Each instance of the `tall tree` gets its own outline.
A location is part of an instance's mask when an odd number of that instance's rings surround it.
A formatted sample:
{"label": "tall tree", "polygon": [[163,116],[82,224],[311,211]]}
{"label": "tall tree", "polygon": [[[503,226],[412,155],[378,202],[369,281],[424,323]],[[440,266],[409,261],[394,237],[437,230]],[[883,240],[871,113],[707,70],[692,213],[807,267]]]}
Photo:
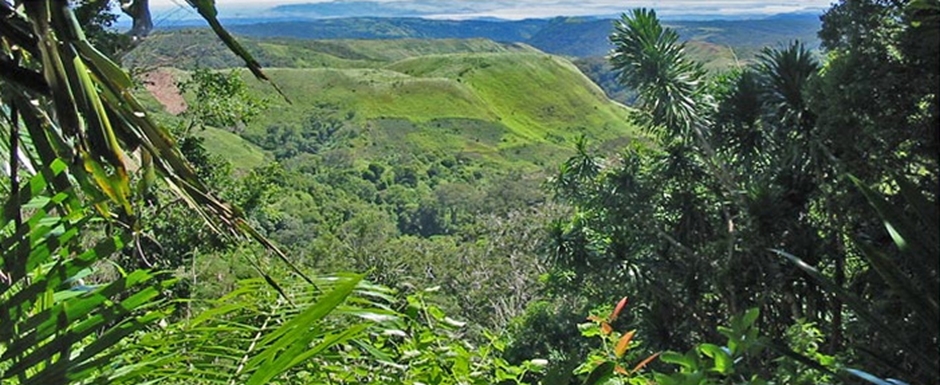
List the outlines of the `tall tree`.
{"label": "tall tree", "polygon": [[[581,294],[610,301],[625,290],[650,302],[638,308],[656,346],[686,347],[701,336],[709,337],[724,318],[752,306],[761,306],[761,327],[772,336],[783,336],[786,329],[799,320],[814,322],[830,337],[829,352],[868,352],[850,357],[852,362],[874,372],[926,383],[936,374],[936,338],[920,338],[917,330],[936,335],[936,297],[937,281],[937,237],[926,235],[937,228],[936,205],[937,184],[937,67],[925,66],[936,61],[937,7],[934,2],[860,2],[837,3],[824,17],[823,38],[830,56],[822,66],[800,43],[764,50],[755,66],[707,80],[685,56],[676,34],[661,26],[653,11],[637,10],[623,16],[610,38],[615,47],[610,59],[625,83],[639,92],[641,113],[658,141],[651,146],[637,145],[604,169],[584,150],[565,164],[556,182],[557,195],[577,208],[572,220],[554,226],[550,239],[552,255],[560,274],[588,287]],[[898,326],[877,314],[886,308],[905,315]]]}

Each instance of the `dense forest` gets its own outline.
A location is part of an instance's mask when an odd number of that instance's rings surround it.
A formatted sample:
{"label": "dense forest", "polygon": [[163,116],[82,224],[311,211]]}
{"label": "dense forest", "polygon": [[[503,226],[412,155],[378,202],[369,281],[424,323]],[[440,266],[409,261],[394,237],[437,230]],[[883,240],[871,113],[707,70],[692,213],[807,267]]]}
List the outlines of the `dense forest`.
{"label": "dense forest", "polygon": [[[702,25],[663,23],[652,9],[628,10],[610,27],[583,20],[526,21],[543,29],[514,43],[459,35],[459,39],[323,40],[234,37],[219,23],[213,1],[189,1],[211,28],[147,33],[146,9],[124,8],[136,21],[131,34],[118,33],[106,1],[0,1],[0,158],[4,164],[0,186],[0,383],[7,384],[791,384],[935,384],[940,376],[940,275],[940,179],[940,4],[933,0],[836,2],[821,17],[816,42],[786,42],[762,48],[703,43],[687,36]],[[604,58],[555,56],[523,43],[536,37],[555,44],[553,28],[589,29],[595,45],[611,49]],[[748,52],[747,60],[724,61],[728,52]]]}

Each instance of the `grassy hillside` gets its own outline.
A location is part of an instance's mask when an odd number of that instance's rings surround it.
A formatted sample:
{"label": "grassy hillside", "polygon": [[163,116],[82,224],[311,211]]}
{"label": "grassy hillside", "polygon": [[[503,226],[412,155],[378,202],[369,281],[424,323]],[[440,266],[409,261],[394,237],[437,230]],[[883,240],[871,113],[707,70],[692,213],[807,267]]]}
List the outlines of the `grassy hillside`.
{"label": "grassy hillside", "polygon": [[[545,52],[572,57],[580,69],[604,89],[610,98],[625,103],[631,103],[635,95],[615,81],[615,75],[602,59],[612,48],[607,39],[613,26],[613,20],[589,18],[558,17],[553,19],[510,21],[451,21],[410,18],[348,18],[295,22],[276,22],[233,26],[234,30],[246,35],[264,38],[242,38],[242,42],[259,60],[263,66],[285,68],[382,69],[391,62],[419,56],[459,53]],[[780,45],[793,40],[805,41],[810,48],[818,46],[817,32],[821,23],[816,15],[782,15],[758,20],[671,21],[666,25],[677,30],[685,41],[689,57],[702,63],[708,71],[719,71],[749,63],[763,47]],[[240,62],[206,30],[193,29],[159,33],[150,38],[125,58],[125,63],[132,67],[171,66],[188,69],[198,66],[213,68],[228,68],[240,66]],[[370,37],[377,40],[350,40]]]}
{"label": "grassy hillside", "polygon": [[[167,94],[177,95],[178,90],[174,83],[189,76],[187,72],[170,68],[163,68],[150,72],[144,79],[144,88],[135,94],[149,114],[154,115],[161,124],[173,128],[182,127],[185,123],[183,118],[174,114],[180,112],[173,106],[168,106],[163,103],[174,104],[176,98],[167,98]],[[204,139],[204,144],[209,153],[226,159],[231,162],[236,172],[243,172],[266,162],[270,157],[264,150],[230,131],[213,127],[204,127],[195,132],[196,136]],[[170,113],[167,109],[176,111]]]}
{"label": "grassy hillside", "polygon": [[[536,52],[536,50],[523,44],[499,43],[482,38],[464,39],[412,39],[376,40],[306,40],[287,38],[255,39],[243,37],[238,39],[254,57],[265,67],[302,68],[380,68],[389,62],[421,55],[455,53]],[[219,69],[240,67],[243,63],[223,45],[212,32],[204,29],[187,29],[154,33],[121,60],[125,66],[146,68],[165,67],[188,69],[199,67]]]}
{"label": "grassy hillside", "polygon": [[[556,164],[572,152],[574,139],[584,135],[596,144],[616,148],[635,133],[628,122],[629,109],[612,101],[568,60],[546,54],[524,44],[504,44],[482,39],[396,40],[345,40],[311,41],[284,39],[258,40],[247,39],[243,41],[269,68],[265,71],[290,99],[288,103],[269,87],[244,75],[255,95],[271,101],[269,109],[243,130],[242,136],[274,153],[283,150],[282,141],[318,154],[341,153],[359,163],[374,159],[421,156],[429,154],[475,159],[486,164],[534,169]],[[170,62],[183,69],[211,63],[218,69],[235,60],[220,53],[224,48],[199,43],[186,45],[182,42],[209,41],[212,37],[201,31],[183,31],[155,35],[127,57],[125,63],[145,67]],[[262,161],[264,155],[225,131],[206,131],[207,145],[212,152],[232,155],[239,167]],[[328,138],[310,134],[319,119],[334,122],[343,128]],[[182,55],[173,52],[182,47],[187,50]],[[295,144],[311,140],[307,145]]]}
{"label": "grassy hillside", "polygon": [[382,68],[269,69],[268,73],[294,103],[288,103],[275,97],[266,85],[252,83],[255,90],[273,101],[269,111],[247,129],[247,136],[261,136],[273,125],[303,125],[308,116],[326,108],[342,119],[349,130],[353,130],[352,151],[360,158],[385,157],[403,153],[420,153],[457,154],[491,163],[525,166],[551,164],[570,154],[575,139],[583,134],[599,143],[613,143],[633,134],[632,128],[627,122],[628,109],[607,99],[603,92],[566,60],[544,54],[524,52],[473,53],[418,56],[391,63]]}
{"label": "grassy hillside", "polygon": [[196,135],[204,139],[204,145],[210,153],[222,157],[231,162],[233,167],[237,173],[242,173],[267,162],[271,158],[262,149],[239,136],[229,131],[212,127],[208,127],[197,132]]}

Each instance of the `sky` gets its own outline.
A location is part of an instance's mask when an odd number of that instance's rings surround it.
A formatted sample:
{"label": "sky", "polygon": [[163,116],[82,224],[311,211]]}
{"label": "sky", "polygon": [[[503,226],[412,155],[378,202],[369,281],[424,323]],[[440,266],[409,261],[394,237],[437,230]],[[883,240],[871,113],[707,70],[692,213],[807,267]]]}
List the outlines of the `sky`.
{"label": "sky", "polygon": [[[744,0],[584,0],[388,0],[369,0],[385,3],[412,4],[423,3],[438,8],[431,17],[444,18],[493,17],[507,19],[517,19],[561,16],[614,15],[632,8],[643,7],[656,9],[661,16],[680,15],[704,15],[725,16],[748,15],[765,15],[794,12],[809,9],[817,10],[830,7],[832,0],[760,1]],[[328,2],[332,0],[215,0],[222,15],[231,17],[246,16],[257,16],[264,10],[279,5],[288,4]],[[178,8],[185,0],[150,0],[152,8]],[[453,11],[448,12],[448,4],[454,4]]]}

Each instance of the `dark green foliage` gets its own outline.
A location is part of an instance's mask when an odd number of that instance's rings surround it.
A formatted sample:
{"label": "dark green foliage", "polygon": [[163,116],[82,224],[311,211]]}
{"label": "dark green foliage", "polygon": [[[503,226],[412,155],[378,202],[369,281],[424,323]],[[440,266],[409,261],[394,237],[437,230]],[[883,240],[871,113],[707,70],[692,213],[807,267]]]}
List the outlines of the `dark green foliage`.
{"label": "dark green foliage", "polygon": [[304,122],[299,126],[288,123],[281,123],[268,126],[262,136],[253,133],[246,135],[248,139],[274,155],[275,159],[280,161],[288,159],[304,154],[316,154],[348,144],[355,134],[344,122],[335,117],[335,113],[328,110],[320,110],[308,116]]}
{"label": "dark green foliage", "polygon": [[[910,33],[928,33],[936,8],[873,2],[848,2],[836,5],[824,18],[823,41],[831,51],[831,59],[821,66],[810,51],[798,43],[763,50],[751,67],[708,80],[687,58],[676,34],[664,29],[650,11],[629,13],[612,36],[616,49],[611,62],[638,92],[652,123],[663,127],[657,148],[633,148],[605,167],[582,147],[562,168],[554,183],[556,195],[576,208],[573,218],[555,225],[549,238],[556,282],[569,283],[566,298],[577,288],[582,298],[614,298],[625,293],[645,300],[637,307],[651,346],[691,348],[698,341],[716,339],[715,330],[730,315],[756,305],[761,309],[760,326],[769,337],[769,346],[784,346],[783,337],[796,321],[813,323],[827,338],[823,347],[799,352],[824,361],[835,355],[878,376],[893,376],[908,381],[929,384],[937,368],[935,332],[935,297],[927,299],[937,286],[935,238],[915,228],[936,229],[937,218],[922,215],[934,211],[938,170],[935,138],[936,108],[937,82],[919,83],[937,77],[937,69],[920,66],[930,49],[907,40]],[[745,372],[764,378],[784,374],[796,382],[789,359],[819,369],[812,360],[775,347],[774,352],[789,358],[770,361],[771,356],[760,355]],[[700,345],[697,349],[717,365],[718,350]],[[766,250],[784,250],[795,265]],[[878,314],[904,314],[890,323]],[[865,377],[855,369],[838,374]]]}
{"label": "dark green foliage", "polygon": [[[924,317],[928,309],[904,299],[909,297],[898,285],[898,276],[913,291],[930,294],[937,286],[937,254],[926,250],[936,245],[935,237],[924,238],[909,229],[903,237],[922,251],[912,252],[896,245],[898,230],[884,226],[916,221],[914,228],[937,229],[937,216],[923,217],[924,213],[936,212],[926,207],[936,206],[938,187],[938,129],[940,114],[938,110],[938,70],[937,63],[938,6],[929,2],[906,2],[902,4],[872,1],[838,3],[824,17],[824,27],[820,34],[824,44],[833,54],[825,75],[813,94],[817,102],[811,107],[818,117],[819,134],[827,139],[828,155],[839,160],[840,170],[857,178],[855,183],[842,178],[843,192],[834,196],[833,202],[844,210],[842,218],[852,224],[853,239],[870,265],[849,287],[863,298],[876,313],[904,314],[913,317]],[[849,323],[846,329],[846,337],[864,341],[862,352],[878,365],[878,373],[908,372],[917,381],[928,382],[937,376],[937,339],[923,336],[924,331],[935,334],[936,315],[891,327],[904,335],[899,339],[880,337],[874,324]],[[911,354],[900,354],[900,345],[908,343],[917,345],[903,349]],[[850,126],[853,140],[845,140],[846,130]],[[928,355],[919,357],[917,350]]]}
{"label": "dark green foliage", "polygon": [[228,129],[234,129],[240,124],[246,124],[265,109],[267,103],[265,99],[260,99],[250,96],[244,81],[239,75],[238,71],[231,71],[227,73],[217,72],[203,68],[199,68],[192,72],[191,78],[178,84],[181,93],[193,93],[193,102],[184,114],[190,119],[192,125],[205,125]]}
{"label": "dark green foliage", "polygon": [[[544,301],[529,303],[524,314],[520,315],[508,328],[513,340],[506,353],[506,357],[512,362],[518,362],[536,357],[544,357],[550,359],[553,366],[557,366],[561,363],[570,362],[580,362],[588,353],[588,343],[579,337],[578,325],[585,321],[585,316],[569,304]],[[567,368],[569,372],[573,369]]]}

